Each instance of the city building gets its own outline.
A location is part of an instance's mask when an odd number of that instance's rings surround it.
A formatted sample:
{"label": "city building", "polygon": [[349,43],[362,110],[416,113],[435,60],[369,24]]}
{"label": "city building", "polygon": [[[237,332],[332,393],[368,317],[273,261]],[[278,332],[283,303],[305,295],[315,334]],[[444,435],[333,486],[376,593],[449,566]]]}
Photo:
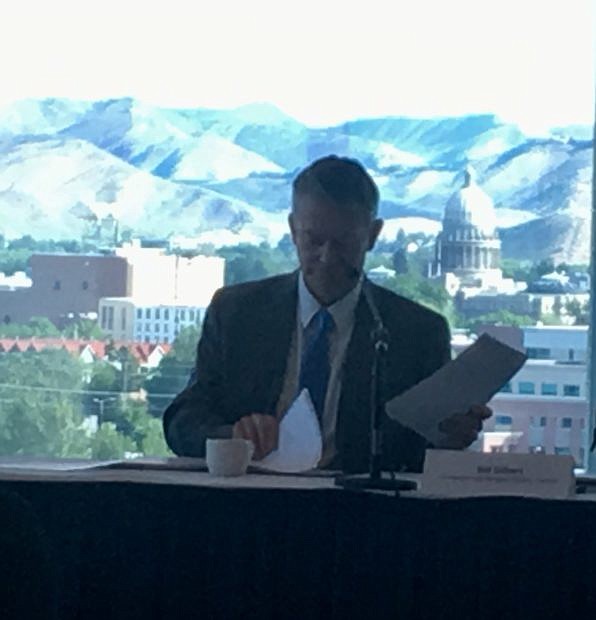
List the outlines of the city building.
{"label": "city building", "polygon": [[223,286],[224,278],[225,261],[222,257],[201,255],[190,258],[172,254],[167,254],[164,248],[143,248],[137,240],[115,249],[116,256],[124,258],[131,267],[131,288],[128,296],[138,299],[153,300],[174,305],[184,305],[198,307],[206,307],[217,289]]}
{"label": "city building", "polygon": [[98,322],[103,331],[116,339],[133,340],[151,343],[172,343],[183,327],[201,324],[205,311],[217,289],[223,286],[225,262],[223,258],[211,256],[198,256],[190,258],[166,254],[163,248],[141,248],[137,242],[115,250],[120,257],[125,258],[131,269],[131,293],[125,297],[113,296],[102,298],[98,304]]}
{"label": "city building", "polygon": [[[588,409],[587,378],[587,326],[537,326],[521,328],[506,328],[505,338],[514,346],[517,339],[512,333],[517,329],[529,358],[522,368],[493,398],[489,404],[493,410],[493,417],[485,423],[484,431],[476,448],[486,451],[543,452],[550,454],[571,454],[579,465],[584,464],[588,442],[587,431]],[[491,334],[499,338],[499,327],[492,326]]]}
{"label": "city building", "polygon": [[501,244],[498,234],[496,213],[492,199],[478,185],[475,172],[470,166],[464,170],[462,186],[451,196],[446,205],[442,223],[442,229],[435,242],[435,256],[429,267],[429,277],[440,280],[447,292],[454,298],[455,308],[465,318],[472,319],[501,311],[527,316],[537,321],[548,315],[555,316],[563,323],[573,324],[575,318],[567,311],[568,304],[578,304],[582,307],[589,299],[589,278],[584,274],[546,274],[540,279],[532,283],[518,282],[510,278],[504,278],[501,267]]}
{"label": "city building", "polygon": [[101,329],[115,339],[151,343],[167,343],[172,343],[182,328],[190,326],[200,326],[207,307],[152,303],[131,298],[104,298],[99,302],[98,321]]}
{"label": "city building", "polygon": [[34,316],[48,317],[59,329],[81,317],[96,319],[110,337],[123,340],[139,340],[145,342],[172,342],[182,326],[200,324],[206,308],[216,290],[223,286],[225,262],[222,257],[200,256],[189,258],[167,254],[164,248],[141,248],[139,241],[122,245],[111,255],[35,254],[29,259],[31,278],[23,274],[0,278],[0,321],[6,323],[26,323]]}
{"label": "city building", "polygon": [[126,258],[112,255],[34,254],[29,261],[31,285],[27,286],[0,288],[0,320],[6,324],[13,323],[27,323],[32,317],[39,316],[47,317],[57,326],[62,327],[79,317],[95,318],[99,301],[104,296],[128,296],[131,290],[131,272]]}
{"label": "city building", "polygon": [[157,368],[161,360],[170,351],[171,346],[163,343],[159,344],[115,341],[84,340],[76,339],[32,337],[30,338],[0,338],[0,354],[31,351],[38,352],[48,349],[60,349],[66,351],[87,365],[97,361],[109,361],[118,367],[119,361],[111,362],[109,355],[110,351],[126,349],[139,365],[140,369],[145,372]]}
{"label": "city building", "polygon": [[584,292],[548,293],[519,292],[515,294],[505,294],[484,291],[473,294],[469,291],[459,291],[455,296],[455,307],[465,318],[472,319],[505,310],[515,314],[529,317],[537,322],[547,316],[556,317],[561,323],[572,325],[576,319],[568,310],[568,304],[576,303],[583,307],[589,300],[589,294]]}
{"label": "city building", "polygon": [[434,259],[429,268],[429,276],[440,279],[447,291],[453,296],[458,293],[465,298],[482,292],[496,294],[513,294],[525,288],[525,283],[519,283],[504,277],[500,265],[501,242],[498,235],[496,215],[492,199],[477,184],[475,170],[469,166],[464,170],[462,186],[450,197],[445,208],[441,231],[436,238]]}

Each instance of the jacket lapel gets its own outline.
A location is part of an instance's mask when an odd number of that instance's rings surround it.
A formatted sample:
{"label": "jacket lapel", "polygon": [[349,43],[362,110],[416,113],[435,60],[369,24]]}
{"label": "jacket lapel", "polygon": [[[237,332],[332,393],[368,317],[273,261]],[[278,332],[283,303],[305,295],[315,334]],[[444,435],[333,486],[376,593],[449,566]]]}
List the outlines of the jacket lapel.
{"label": "jacket lapel", "polygon": [[264,353],[261,359],[257,362],[261,367],[258,373],[262,379],[263,393],[267,395],[265,406],[265,411],[275,415],[277,403],[283,386],[290,347],[296,324],[297,292],[297,272],[294,272],[282,281],[272,297],[262,318],[259,323],[263,330],[262,339]]}
{"label": "jacket lapel", "polygon": [[371,340],[372,316],[362,293],[355,310],[353,333],[346,354],[342,376],[342,388],[338,412],[336,438],[337,448],[342,457],[342,466],[347,470],[366,467],[370,443],[370,379],[373,357],[373,345]]}

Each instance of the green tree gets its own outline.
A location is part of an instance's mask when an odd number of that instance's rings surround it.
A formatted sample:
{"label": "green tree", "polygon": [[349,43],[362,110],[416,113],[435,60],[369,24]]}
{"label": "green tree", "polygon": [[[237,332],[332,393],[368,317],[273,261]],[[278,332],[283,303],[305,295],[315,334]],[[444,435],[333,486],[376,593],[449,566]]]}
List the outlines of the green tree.
{"label": "green tree", "polygon": [[416,273],[401,274],[389,279],[384,283],[386,287],[401,295],[430,308],[444,315],[452,326],[455,322],[455,314],[451,298],[447,292],[440,283],[426,278]]}
{"label": "green tree", "polygon": [[89,378],[83,389],[88,393],[81,396],[82,408],[85,415],[95,415],[101,418],[100,422],[118,422],[121,416],[119,409],[119,405],[120,379],[118,370],[111,364],[105,361],[96,361],[91,364],[90,368],[86,369]]}
{"label": "green tree", "polygon": [[144,435],[139,446],[142,453],[147,456],[172,456],[173,454],[168,447],[165,440],[162,423],[157,419],[148,415],[148,420]]}
{"label": "green tree", "polygon": [[8,249],[15,250],[20,250],[39,251],[39,243],[30,235],[25,235],[17,239],[12,240],[8,245]]}
{"label": "green tree", "polygon": [[464,326],[472,328],[472,329],[480,325],[493,325],[515,326],[520,327],[522,326],[533,325],[535,322],[533,318],[527,315],[520,315],[504,309],[502,309],[497,311],[476,317],[467,321]]}
{"label": "green tree", "polygon": [[148,407],[146,402],[132,399],[133,398],[124,398],[121,403],[122,421],[117,430],[134,440],[137,452],[152,456],[164,456],[172,454],[166,444],[163,432],[162,420],[148,414]]}
{"label": "green tree", "polygon": [[402,248],[398,248],[392,255],[392,266],[396,273],[396,274],[400,275],[407,274],[409,270],[408,265],[408,259],[406,250]]}
{"label": "green tree", "polygon": [[115,424],[110,422],[102,424],[93,437],[91,441],[91,454],[92,458],[101,460],[112,459],[121,459],[128,453],[137,453],[137,445],[133,439],[118,431]]}
{"label": "green tree", "polygon": [[47,350],[40,352],[8,353],[0,356],[0,454],[22,454],[63,457],[72,456],[89,457],[88,434],[84,427],[84,418],[81,412],[79,392],[82,380],[82,368],[80,363],[63,350]]}
{"label": "green tree", "polygon": [[26,271],[27,269],[29,259],[32,255],[32,251],[25,249],[2,249],[0,252],[0,272],[2,272],[9,276],[18,271]]}
{"label": "green tree", "polygon": [[225,277],[225,283],[229,285],[258,279],[290,271],[296,268],[296,262],[295,253],[291,251],[286,242],[281,243],[274,249],[265,242],[257,246],[246,244],[242,244],[235,246],[218,249],[218,255],[226,258]]}
{"label": "green tree", "polygon": [[90,454],[88,436],[83,426],[83,420],[77,403],[66,397],[42,392],[25,391],[25,393],[12,393],[9,398],[5,393],[0,400],[0,455],[18,455],[89,458]]}
{"label": "green tree", "polygon": [[196,348],[200,335],[200,329],[192,325],[181,330],[173,344],[171,351],[162,359],[157,369],[150,374],[144,384],[144,388],[147,392],[150,413],[154,416],[160,416],[173,397],[186,387],[195,364]]}
{"label": "green tree", "polygon": [[[62,350],[46,350],[41,352],[9,353],[0,356],[0,455],[22,454],[39,456],[97,458],[102,459],[122,458],[128,453],[142,453],[160,456],[169,454],[164,438],[160,420],[149,415],[146,402],[131,399],[117,392],[121,379],[119,371],[107,362],[94,363],[90,381],[85,387],[92,391],[86,397],[82,390],[84,374],[83,364]],[[104,417],[95,433],[89,417],[98,414],[100,407],[95,398],[102,398],[104,405]],[[188,345],[182,340],[178,355],[183,356]]]}
{"label": "green tree", "polygon": [[117,391],[120,384],[119,379],[119,374],[115,367],[108,362],[102,360],[94,362],[91,367],[91,376],[87,388],[90,391]]}
{"label": "green tree", "polygon": [[588,301],[582,303],[576,299],[573,299],[566,302],[565,307],[566,313],[574,318],[574,325],[589,325],[590,321],[590,306]]}
{"label": "green tree", "polygon": [[101,329],[95,320],[84,318],[79,318],[79,319],[65,327],[63,333],[65,337],[74,339],[95,340],[106,340],[107,336]]}
{"label": "green tree", "polygon": [[26,324],[10,323],[0,323],[0,336],[12,338],[18,337],[23,338],[37,337],[41,338],[48,337],[60,337],[61,333],[53,323],[45,317],[32,317]]}
{"label": "green tree", "polygon": [[112,340],[106,345],[106,354],[108,359],[117,369],[119,380],[119,386],[118,391],[124,392],[137,391],[140,387],[144,378],[141,374],[138,361],[126,346],[116,347]]}

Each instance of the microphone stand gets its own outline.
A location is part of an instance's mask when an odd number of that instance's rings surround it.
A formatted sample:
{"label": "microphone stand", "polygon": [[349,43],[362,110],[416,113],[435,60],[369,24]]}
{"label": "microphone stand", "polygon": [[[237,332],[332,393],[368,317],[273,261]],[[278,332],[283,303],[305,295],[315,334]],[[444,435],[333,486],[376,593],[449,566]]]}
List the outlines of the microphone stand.
{"label": "microphone stand", "polygon": [[335,478],[335,484],[351,490],[379,490],[392,491],[399,497],[399,491],[417,489],[415,481],[396,480],[392,471],[389,477],[383,477],[382,470],[383,442],[383,433],[382,428],[385,415],[385,398],[384,381],[386,365],[386,358],[389,347],[389,335],[378,314],[374,311],[375,319],[375,324],[370,333],[374,354],[371,369],[371,377],[370,420],[371,422],[370,441],[369,471],[367,476],[355,475],[341,475]]}

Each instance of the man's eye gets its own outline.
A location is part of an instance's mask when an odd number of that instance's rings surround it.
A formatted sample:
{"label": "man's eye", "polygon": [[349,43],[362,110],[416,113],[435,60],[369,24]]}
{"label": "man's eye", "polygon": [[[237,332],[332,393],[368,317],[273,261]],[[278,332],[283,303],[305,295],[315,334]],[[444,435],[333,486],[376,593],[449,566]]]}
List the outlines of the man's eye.
{"label": "man's eye", "polygon": [[323,240],[319,237],[316,236],[309,233],[308,232],[305,236],[305,240],[309,245],[314,246],[322,245],[323,244]]}

